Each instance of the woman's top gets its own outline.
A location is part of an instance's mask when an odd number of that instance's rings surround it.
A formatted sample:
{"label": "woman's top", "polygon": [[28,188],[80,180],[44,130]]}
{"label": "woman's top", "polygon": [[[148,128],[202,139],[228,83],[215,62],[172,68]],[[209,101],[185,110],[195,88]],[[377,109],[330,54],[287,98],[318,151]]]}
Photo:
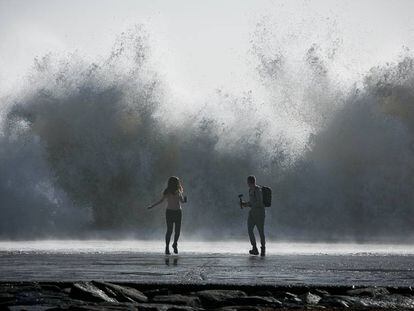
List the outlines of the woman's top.
{"label": "woman's top", "polygon": [[175,194],[168,193],[164,195],[166,197],[167,201],[167,209],[174,210],[180,210],[181,208],[181,203],[185,202],[184,201],[183,195],[182,192],[177,192],[179,193]]}

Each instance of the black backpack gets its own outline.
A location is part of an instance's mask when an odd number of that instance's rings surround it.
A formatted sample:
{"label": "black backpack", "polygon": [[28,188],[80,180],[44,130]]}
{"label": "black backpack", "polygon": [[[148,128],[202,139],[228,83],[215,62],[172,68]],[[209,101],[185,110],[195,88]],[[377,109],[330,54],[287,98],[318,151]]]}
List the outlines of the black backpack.
{"label": "black backpack", "polygon": [[263,186],[261,187],[262,191],[263,203],[265,207],[269,207],[271,206],[272,196],[272,191],[270,187]]}

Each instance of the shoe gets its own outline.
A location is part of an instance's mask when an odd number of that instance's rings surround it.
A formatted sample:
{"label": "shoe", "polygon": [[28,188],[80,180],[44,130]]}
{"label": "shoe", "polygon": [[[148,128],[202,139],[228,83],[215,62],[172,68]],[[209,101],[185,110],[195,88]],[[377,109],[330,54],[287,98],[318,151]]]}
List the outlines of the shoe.
{"label": "shoe", "polygon": [[165,249],[165,253],[166,255],[170,255],[170,251],[168,245]]}
{"label": "shoe", "polygon": [[257,247],[253,247],[252,250],[249,250],[249,254],[254,255],[258,255],[259,253]]}
{"label": "shoe", "polygon": [[177,254],[178,254],[178,251],[177,244],[175,243],[172,245],[174,253]]}
{"label": "shoe", "polygon": [[266,248],[265,247],[261,247],[261,251],[260,256],[263,257],[265,256],[265,252]]}

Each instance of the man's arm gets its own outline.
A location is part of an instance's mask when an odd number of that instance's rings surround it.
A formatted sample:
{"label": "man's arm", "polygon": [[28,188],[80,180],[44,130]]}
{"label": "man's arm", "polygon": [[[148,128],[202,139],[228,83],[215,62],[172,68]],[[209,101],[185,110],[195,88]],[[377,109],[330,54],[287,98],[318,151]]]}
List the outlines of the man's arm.
{"label": "man's arm", "polygon": [[250,201],[244,202],[246,201],[242,201],[242,207],[251,207],[251,205]]}

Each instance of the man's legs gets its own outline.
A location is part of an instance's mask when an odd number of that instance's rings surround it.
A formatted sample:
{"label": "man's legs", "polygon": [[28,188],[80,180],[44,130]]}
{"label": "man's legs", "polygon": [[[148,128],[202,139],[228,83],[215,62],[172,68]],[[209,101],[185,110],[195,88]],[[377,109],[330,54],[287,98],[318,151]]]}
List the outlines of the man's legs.
{"label": "man's legs", "polygon": [[256,247],[256,241],[254,233],[254,227],[255,225],[254,220],[250,212],[249,214],[247,224],[249,237],[251,245],[254,247]]}
{"label": "man's legs", "polygon": [[256,241],[253,230],[255,225],[256,226],[259,232],[261,245],[261,255],[264,256],[265,254],[265,236],[264,231],[265,215],[265,211],[260,209],[261,210],[257,209],[256,210],[252,210],[249,212],[248,225],[249,235],[253,248],[253,250],[252,250],[254,254],[258,254],[256,243]]}
{"label": "man's legs", "polygon": [[263,247],[265,247],[266,242],[265,241],[264,225],[265,221],[265,217],[264,216],[262,217],[257,217],[260,219],[257,219],[256,225],[259,232],[261,245]]}
{"label": "man's legs", "polygon": [[253,217],[251,210],[249,213],[247,225],[248,225],[248,232],[250,241],[252,245],[252,250],[249,251],[250,254],[254,255],[258,255],[258,253],[255,236],[254,233],[255,222],[254,215]]}
{"label": "man's legs", "polygon": [[265,252],[266,252],[265,246],[266,242],[265,243],[264,225],[265,219],[264,215],[258,219],[256,225],[258,229],[260,237],[261,247],[261,256],[265,256]]}

